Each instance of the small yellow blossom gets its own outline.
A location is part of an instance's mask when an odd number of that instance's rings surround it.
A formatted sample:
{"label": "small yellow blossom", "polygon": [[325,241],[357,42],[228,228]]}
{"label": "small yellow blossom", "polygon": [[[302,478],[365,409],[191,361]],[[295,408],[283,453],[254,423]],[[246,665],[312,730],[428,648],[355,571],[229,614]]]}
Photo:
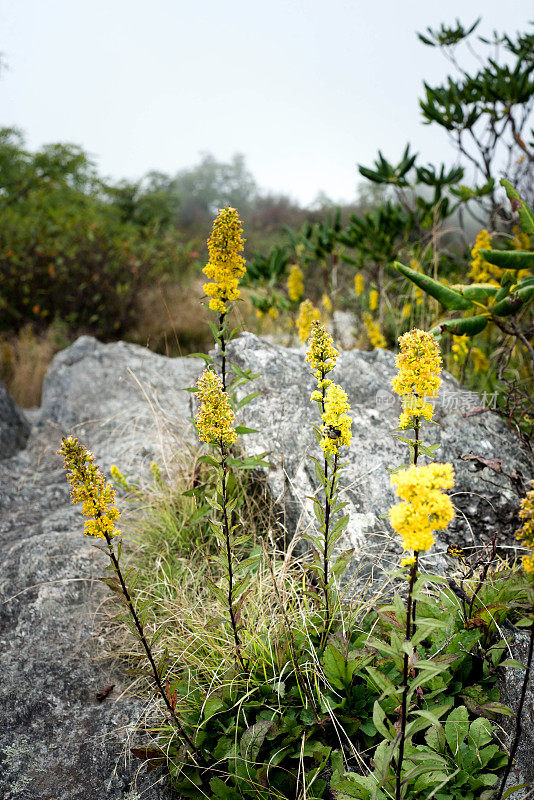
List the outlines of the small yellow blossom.
{"label": "small yellow blossom", "polygon": [[320,321],[321,317],[320,311],[315,307],[311,301],[307,299],[300,304],[298,316],[296,322],[300,340],[304,344],[310,336],[311,326],[314,321]]}
{"label": "small yellow blossom", "polygon": [[325,293],[324,292],[321,299],[321,303],[324,309],[327,314],[330,314],[332,310],[332,303],[330,297]]}
{"label": "small yellow blossom", "polygon": [[411,314],[412,306],[411,308],[411,303],[405,303],[402,310],[402,318],[405,320],[409,318]]}
{"label": "small yellow blossom", "polygon": [[288,279],[286,284],[289,298],[291,301],[296,303],[300,301],[304,293],[304,277],[302,271],[298,264],[293,264],[290,268]]}
{"label": "small yellow blossom", "polygon": [[277,319],[279,315],[279,311],[278,310],[275,306],[271,306],[268,311],[268,315],[273,319]]}
{"label": "small yellow blossom", "polygon": [[464,362],[469,350],[469,338],[467,335],[463,335],[459,336],[453,335],[453,343],[452,347],[453,357],[454,361],[462,363]]}
{"label": "small yellow blossom", "polygon": [[471,350],[471,357],[473,361],[475,372],[485,372],[489,370],[490,364],[489,360],[485,353],[477,347],[473,347]]}
{"label": "small yellow blossom", "polygon": [[201,440],[211,444],[218,444],[222,446],[230,446],[235,442],[237,435],[234,427],[235,415],[229,403],[228,395],[223,389],[221,378],[211,370],[204,370],[197,382],[198,391],[197,395],[200,406],[196,419],[198,434]]}
{"label": "small yellow blossom", "polygon": [[[519,542],[531,551],[534,551],[534,487],[534,482],[530,483],[531,488],[521,502],[519,516],[523,523],[521,527],[516,532],[516,537]],[[523,566],[526,572],[534,575],[534,552],[523,556]]]}
{"label": "small yellow blossom", "polygon": [[404,550],[423,551],[429,550],[434,542],[433,532],[445,528],[454,519],[454,511],[451,499],[442,491],[454,487],[454,473],[452,464],[432,464],[420,466],[413,465],[406,469],[391,475],[391,485],[403,502],[398,503],[390,509],[390,521],[395,531],[402,537]]}
{"label": "small yellow blossom", "polygon": [[514,236],[511,241],[512,248],[516,250],[530,250],[530,238],[528,234],[524,232],[516,225],[512,230]]}
{"label": "small yellow blossom", "polygon": [[411,555],[413,556],[408,556],[402,559],[401,560],[401,566],[403,567],[412,566],[415,562],[415,556]]}
{"label": "small yellow blossom", "polygon": [[369,311],[373,312],[378,309],[379,297],[379,292],[375,289],[371,289],[369,296]]}
{"label": "small yellow blossom", "polygon": [[360,273],[356,273],[354,280],[354,285],[356,296],[359,297],[363,294],[364,288],[364,276]]}
{"label": "small yellow blossom", "polygon": [[368,338],[373,347],[377,349],[383,349],[387,347],[387,342],[380,330],[378,323],[375,321],[370,313],[364,311],[363,317],[363,321],[367,332]]}
{"label": "small yellow blossom", "polygon": [[370,313],[364,311],[363,320],[369,340],[373,347],[377,349],[383,349],[387,347],[387,342],[380,330],[378,323],[375,321]]}
{"label": "small yellow blossom", "polygon": [[414,420],[421,418],[431,421],[432,415],[432,407],[424,398],[432,398],[437,395],[441,383],[440,374],[442,366],[442,361],[437,343],[432,335],[419,329],[415,328],[399,337],[400,352],[396,357],[396,365],[399,373],[392,380],[392,385],[395,392],[401,396],[403,404],[403,412],[400,419],[400,427],[405,429],[412,426]]}
{"label": "small yellow blossom", "polygon": [[86,535],[108,540],[114,536],[120,535],[120,531],[115,526],[120,515],[115,503],[115,492],[111,483],[106,481],[105,477],[95,464],[94,457],[76,438],[69,436],[63,438],[58,454],[63,456],[68,481],[71,487],[71,497],[74,504],[82,502],[82,513],[87,519],[84,526],[84,531]]}
{"label": "small yellow blossom", "polygon": [[335,383],[331,383],[326,390],[324,409],[322,416],[323,423],[323,437],[320,443],[326,455],[337,455],[340,447],[350,445],[352,420],[349,415],[350,409],[346,392]]}
{"label": "small yellow blossom", "polygon": [[237,300],[240,294],[238,287],[240,280],[246,272],[244,259],[241,254],[244,247],[241,223],[237,210],[229,206],[219,211],[213,223],[212,233],[208,241],[209,261],[202,271],[211,282],[204,284],[203,288],[206,296],[210,298],[209,304],[210,310],[224,314],[228,311],[227,303]]}
{"label": "small yellow blossom", "polygon": [[318,381],[322,381],[328,373],[334,369],[339,354],[338,350],[334,347],[332,337],[325,328],[323,324],[316,320],[312,323],[310,328],[309,347],[305,360],[309,363],[312,370]]}
{"label": "small yellow blossom", "polygon": [[476,283],[488,283],[495,286],[499,285],[496,279],[502,277],[504,269],[491,264],[483,259],[479,252],[482,249],[491,249],[492,242],[492,238],[488,231],[484,229],[478,233],[474,246],[471,251],[471,268],[469,275]]}

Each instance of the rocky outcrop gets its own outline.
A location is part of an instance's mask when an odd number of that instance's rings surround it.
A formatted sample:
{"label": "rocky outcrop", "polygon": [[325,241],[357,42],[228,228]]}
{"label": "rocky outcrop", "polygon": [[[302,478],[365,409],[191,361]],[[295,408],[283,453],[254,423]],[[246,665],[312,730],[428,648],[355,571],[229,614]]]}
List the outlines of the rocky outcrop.
{"label": "rocky outcrop", "polygon": [[0,459],[8,458],[24,447],[26,443],[29,433],[29,425],[22,412],[17,409],[3,382],[0,381]]}
{"label": "rocky outcrop", "polygon": [[[115,462],[133,477],[143,477],[152,458],[164,468],[176,454],[177,442],[183,452],[194,440],[190,423],[192,395],[181,390],[193,384],[202,366],[199,360],[165,358],[135,345],[103,344],[84,336],[71,347],[56,356],[45,381],[42,406],[24,450],[15,424],[5,440],[13,456],[0,461],[0,545],[2,561],[0,619],[2,678],[0,685],[0,796],[10,800],[156,800],[170,797],[169,792],[130,757],[128,738],[144,707],[123,695],[125,678],[96,657],[99,632],[93,618],[108,592],[98,581],[105,562],[83,534],[80,511],[71,506],[65,478],[56,451],[62,434],[73,433],[90,448],[105,471]],[[308,498],[316,489],[313,467],[306,454],[317,451],[312,426],[318,422],[316,406],[308,400],[313,386],[302,349],[286,349],[245,334],[231,345],[231,356],[239,365],[262,375],[242,391],[261,390],[261,394],[242,410],[242,422],[259,431],[242,439],[246,454],[268,450],[270,467],[264,475],[288,538],[313,525]],[[497,534],[501,547],[510,546],[518,500],[507,474],[516,469],[516,482],[533,476],[532,464],[509,429],[491,411],[473,412],[480,400],[446,376],[436,411],[440,427],[431,427],[426,441],[442,440],[440,459],[453,461],[458,476],[454,499],[459,511],[456,527],[440,538],[429,566],[443,567],[446,542],[481,544]],[[390,435],[399,409],[388,385],[395,368],[391,352],[344,352],[333,376],[347,390],[353,411],[353,441],[343,479],[351,520],[343,546],[356,548],[350,575],[358,579],[397,562],[399,548],[382,517],[393,500],[386,469],[402,463],[406,449]],[[500,459],[501,474],[484,467],[481,459]],[[95,695],[113,683],[116,689],[100,703]],[[476,458],[463,459],[470,450]]]}
{"label": "rocky outcrop", "polygon": [[[73,508],[57,450],[62,434],[73,433],[94,451],[98,462],[108,469],[113,461],[140,476],[152,458],[162,462],[169,454],[169,434],[165,431],[188,424],[190,394],[178,390],[193,381],[200,367],[197,361],[164,359],[134,345],[103,345],[85,336],[55,358],[46,380],[40,417],[32,430],[26,449],[9,459],[0,461],[0,544],[2,567],[0,582],[0,645],[2,672],[0,687],[0,796],[6,800],[170,800],[171,795],[154,773],[146,774],[139,761],[131,756],[128,738],[144,711],[144,705],[121,696],[125,685],[125,677],[97,658],[99,630],[94,615],[109,593],[99,581],[106,560],[83,535],[80,508]],[[114,683],[115,689],[99,703],[97,694]]]}

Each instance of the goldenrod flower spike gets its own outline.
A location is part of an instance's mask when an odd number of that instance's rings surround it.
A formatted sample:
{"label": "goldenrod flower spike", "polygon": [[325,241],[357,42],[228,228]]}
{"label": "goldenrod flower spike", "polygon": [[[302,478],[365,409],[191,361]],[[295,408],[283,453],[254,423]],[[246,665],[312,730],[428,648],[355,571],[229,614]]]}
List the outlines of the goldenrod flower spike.
{"label": "goldenrod flower spike", "polygon": [[[520,543],[526,547],[531,551],[534,551],[534,483],[532,481],[530,491],[528,491],[520,506],[519,516],[523,523],[521,527],[516,532],[516,537]],[[534,552],[523,556],[523,567],[526,572],[534,576]]]}
{"label": "goldenrod flower spike", "polygon": [[308,299],[300,303],[299,312],[296,322],[300,340],[303,344],[308,340],[311,330],[311,326],[314,321],[320,321],[321,317],[320,311],[315,307],[311,301]]}
{"label": "goldenrod flower spike", "polygon": [[105,478],[95,464],[93,454],[89,451],[73,436],[63,437],[58,454],[63,456],[68,481],[71,487],[71,497],[74,504],[83,502],[82,511],[83,515],[88,518],[84,525],[84,533],[89,536],[105,539],[121,534],[114,524],[120,515],[115,505],[116,500],[114,488]]}
{"label": "goldenrod flower spike", "polygon": [[445,529],[455,516],[451,499],[442,491],[454,487],[454,473],[452,464],[433,464],[419,466],[413,465],[402,471],[392,474],[390,481],[398,496],[404,501],[393,506],[390,510],[390,522],[395,531],[402,537],[404,550],[411,550],[415,552],[428,551],[434,542],[433,531]]}
{"label": "goldenrod flower spike", "polygon": [[411,427],[415,421],[422,419],[431,421],[433,413],[432,404],[426,402],[426,398],[434,398],[438,393],[441,382],[440,374],[442,369],[442,361],[437,342],[432,335],[419,329],[415,328],[399,337],[400,352],[396,357],[397,374],[392,381],[393,390],[402,397],[403,411],[400,417],[399,426],[404,429]]}
{"label": "goldenrod flower spike", "polygon": [[362,273],[356,273],[354,280],[354,285],[356,296],[359,297],[363,294],[364,288],[364,279]]}
{"label": "goldenrod flower spike", "polygon": [[371,289],[369,296],[369,308],[371,312],[375,311],[378,307],[379,301],[379,292],[375,289]]}
{"label": "goldenrod flower spike", "polygon": [[233,425],[235,419],[235,415],[229,403],[228,394],[224,391],[221,378],[211,370],[204,370],[197,382],[198,391],[197,395],[200,406],[196,419],[199,438],[210,444],[217,444],[227,447],[232,445],[238,436]]}
{"label": "goldenrod flower spike", "polygon": [[304,292],[304,278],[302,270],[297,264],[293,264],[290,268],[290,270],[287,282],[287,288],[289,299],[293,302],[299,302],[303,296]]}
{"label": "goldenrod flower spike", "polygon": [[337,456],[341,446],[349,446],[351,441],[351,431],[352,419],[349,415],[350,409],[346,392],[337,384],[333,383],[328,386],[324,403],[325,410],[322,416],[323,423],[322,438],[320,443],[325,455]]}
{"label": "goldenrod flower spike", "polygon": [[309,363],[314,375],[319,382],[323,380],[325,375],[334,369],[339,354],[338,350],[334,347],[332,338],[322,323],[318,321],[313,321],[310,326],[309,347],[305,360]]}
{"label": "goldenrod flower spike", "polygon": [[228,311],[227,303],[237,300],[240,294],[238,287],[240,280],[246,272],[244,259],[241,254],[244,247],[243,231],[237,210],[229,206],[219,211],[213,223],[212,233],[208,241],[209,261],[203,271],[211,282],[204,284],[203,288],[206,295],[210,298],[209,305],[211,310],[224,314]]}
{"label": "goldenrod flower spike", "polygon": [[374,320],[372,316],[369,312],[364,312],[363,319],[369,340],[373,347],[377,349],[385,349],[387,346],[387,342],[380,329],[378,324]]}

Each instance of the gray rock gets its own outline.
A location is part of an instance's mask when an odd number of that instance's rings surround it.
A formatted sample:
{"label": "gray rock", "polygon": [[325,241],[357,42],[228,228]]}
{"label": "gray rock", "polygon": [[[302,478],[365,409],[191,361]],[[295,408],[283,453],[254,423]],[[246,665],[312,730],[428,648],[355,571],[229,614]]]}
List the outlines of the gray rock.
{"label": "gray rock", "polygon": [[[352,441],[342,479],[350,520],[342,547],[356,550],[348,576],[367,579],[379,564],[389,569],[397,564],[400,547],[383,516],[395,501],[387,470],[407,461],[407,447],[392,436],[401,406],[389,385],[396,372],[393,353],[383,350],[343,352],[331,377],[347,391],[353,415]],[[487,543],[495,535],[501,548],[516,548],[513,536],[519,499],[508,478],[487,468],[475,469],[475,461],[461,458],[470,452],[487,459],[501,458],[504,472],[510,473],[515,469],[527,480],[534,476],[534,464],[530,456],[520,448],[518,439],[498,416],[488,410],[477,413],[482,403],[478,396],[463,389],[453,377],[445,373],[440,394],[435,404],[435,419],[440,425],[426,425],[421,438],[427,443],[441,442],[437,460],[454,463],[456,484],[453,496],[458,516],[422,563],[428,568],[445,570],[444,554],[448,544],[479,545]],[[262,375],[242,392],[261,391],[261,395],[243,408],[242,422],[259,431],[242,439],[246,455],[270,450],[267,480],[280,511],[280,520],[289,537],[315,524],[310,497],[317,487],[313,464],[307,455],[320,455],[312,427],[320,423],[317,404],[309,401],[315,383],[304,358],[304,348],[290,349],[266,343],[248,332],[229,346],[229,355],[240,367]]]}
{"label": "gray rock", "polygon": [[[98,461],[107,469],[113,461],[140,474],[153,457],[162,463],[169,453],[169,442],[157,418],[164,411],[171,428],[186,425],[190,396],[179,389],[195,380],[200,364],[192,360],[168,360],[131,345],[104,345],[85,337],[55,358],[46,380],[40,421],[34,426],[26,449],[0,464],[0,545],[3,568],[0,580],[0,646],[2,669],[0,688],[0,797],[10,800],[170,800],[171,793],[154,773],[146,774],[140,762],[130,755],[129,737],[146,710],[137,700],[121,696],[129,681],[98,656],[98,638],[102,633],[94,618],[108,591],[97,579],[103,572],[106,560],[84,534],[80,509],[72,507],[61,462],[56,453],[62,434],[74,433],[95,452]],[[95,695],[112,683],[116,687],[107,699],[99,703]]]}
{"label": "gray rock", "polygon": [[[515,760],[506,784],[506,789],[526,783],[534,784],[534,672],[531,672],[522,713],[522,733]],[[523,670],[509,668],[504,670],[500,680],[501,700],[512,709],[515,713],[519,706],[519,701],[525,674]],[[522,664],[526,665],[528,652],[529,636],[528,632],[520,631],[516,629],[512,631],[508,628],[505,632],[510,649],[510,655]],[[511,747],[515,735],[516,717],[505,717],[503,723],[507,736],[507,747]],[[531,796],[531,787],[527,787],[512,794],[513,800],[522,800]]]}
{"label": "gray rock", "polygon": [[24,447],[26,443],[29,433],[29,425],[22,412],[18,410],[3,382],[0,381],[0,459],[8,458]]}

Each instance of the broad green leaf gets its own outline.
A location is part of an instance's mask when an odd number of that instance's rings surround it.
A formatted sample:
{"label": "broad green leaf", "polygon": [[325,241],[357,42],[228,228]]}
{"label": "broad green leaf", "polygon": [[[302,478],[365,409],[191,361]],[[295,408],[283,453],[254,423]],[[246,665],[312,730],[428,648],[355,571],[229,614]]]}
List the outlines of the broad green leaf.
{"label": "broad green leaf", "polygon": [[450,287],[471,301],[480,303],[484,303],[488,301],[488,299],[494,297],[498,291],[499,287],[488,284],[473,284],[469,285],[457,285]]}
{"label": "broad green leaf", "polygon": [[455,320],[449,320],[439,323],[429,332],[434,335],[441,335],[447,332],[456,335],[464,335],[473,336],[484,330],[487,325],[489,320],[489,316],[484,314]]}
{"label": "broad green leaf", "polygon": [[515,270],[534,269],[534,252],[530,251],[508,250],[490,250],[482,249],[477,252],[489,263],[504,269]]}
{"label": "broad green leaf", "polygon": [[448,745],[453,755],[456,756],[462,743],[468,734],[469,729],[468,712],[466,706],[460,706],[457,708],[453,709],[447,718],[444,728]]}
{"label": "broad green leaf", "polygon": [[245,730],[241,738],[240,745],[240,753],[243,758],[250,762],[255,762],[266,735],[270,729],[274,725],[274,721],[261,721],[256,723]]}
{"label": "broad green leaf", "polygon": [[433,297],[449,310],[466,310],[472,308],[472,302],[457,292],[445,286],[427,275],[418,272],[398,262],[394,262],[395,268],[416,285],[428,294]]}
{"label": "broad green leaf", "polygon": [[494,305],[491,310],[492,314],[499,316],[508,316],[517,312],[534,297],[534,286],[527,286],[526,288],[520,289]]}

